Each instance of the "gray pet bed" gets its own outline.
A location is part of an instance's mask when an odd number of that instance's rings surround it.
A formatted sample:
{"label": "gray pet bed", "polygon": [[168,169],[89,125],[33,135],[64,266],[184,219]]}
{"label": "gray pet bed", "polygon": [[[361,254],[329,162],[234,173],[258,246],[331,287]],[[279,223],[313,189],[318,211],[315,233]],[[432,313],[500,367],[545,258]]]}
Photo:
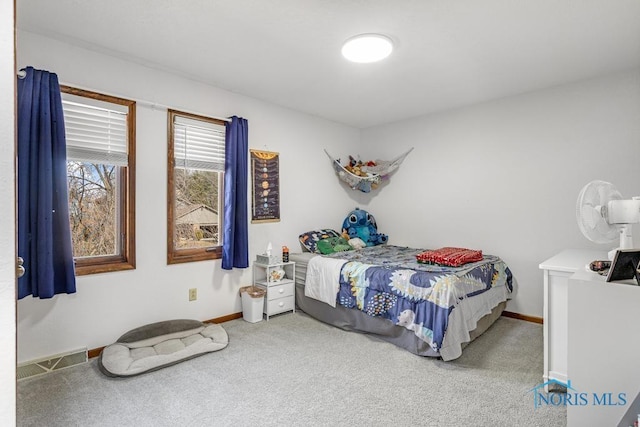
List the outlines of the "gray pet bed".
{"label": "gray pet bed", "polygon": [[205,324],[197,320],[179,319],[159,322],[143,326],[130,331],[122,336],[114,343],[104,348],[98,360],[98,366],[105,375],[113,377],[124,377],[136,375],[166,367],[210,352],[221,350],[228,345],[228,335],[222,326],[217,324]]}

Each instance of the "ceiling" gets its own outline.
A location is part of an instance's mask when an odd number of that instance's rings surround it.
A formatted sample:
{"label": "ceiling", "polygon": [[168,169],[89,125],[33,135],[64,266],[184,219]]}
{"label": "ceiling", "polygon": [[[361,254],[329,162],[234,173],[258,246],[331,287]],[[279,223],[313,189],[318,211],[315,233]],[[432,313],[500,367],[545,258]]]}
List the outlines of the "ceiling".
{"label": "ceiling", "polygon": [[[73,0],[17,0],[17,29],[37,33],[174,73],[234,92],[359,128],[400,120],[640,67],[640,0],[244,0],[113,0],[105,1]],[[345,40],[357,34],[373,32],[385,34],[395,42],[395,51],[384,61],[371,64],[350,63],[341,58],[340,48]]]}

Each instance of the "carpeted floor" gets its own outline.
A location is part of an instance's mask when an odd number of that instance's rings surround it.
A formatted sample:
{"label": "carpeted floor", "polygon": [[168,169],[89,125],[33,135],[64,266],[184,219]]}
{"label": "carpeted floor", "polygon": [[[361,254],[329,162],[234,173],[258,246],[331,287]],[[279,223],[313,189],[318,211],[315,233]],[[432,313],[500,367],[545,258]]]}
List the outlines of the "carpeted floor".
{"label": "carpeted floor", "polygon": [[126,379],[107,378],[98,371],[95,359],[83,365],[20,381],[18,385],[18,426],[360,426],[416,425],[421,426],[566,426],[566,410],[561,407],[534,407],[531,389],[541,383],[543,367],[542,342],[542,325],[502,317],[483,335],[465,349],[462,358],[449,362],[416,356],[392,345],[364,335],[342,331],[298,313],[277,316],[254,324],[239,319],[222,324],[229,334],[230,343],[227,348],[162,370]]}

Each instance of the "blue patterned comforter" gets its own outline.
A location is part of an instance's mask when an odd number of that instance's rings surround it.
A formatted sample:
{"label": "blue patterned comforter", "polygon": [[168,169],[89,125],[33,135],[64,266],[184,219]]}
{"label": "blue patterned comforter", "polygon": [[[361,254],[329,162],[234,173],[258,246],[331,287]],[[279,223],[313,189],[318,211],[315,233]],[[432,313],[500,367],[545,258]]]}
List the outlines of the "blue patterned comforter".
{"label": "blue patterned comforter", "polygon": [[460,267],[451,267],[417,263],[415,256],[425,250],[388,245],[381,245],[365,248],[361,250],[335,253],[327,256],[348,260],[341,269],[339,292],[337,296],[337,303],[346,307],[359,309],[372,316],[380,316],[413,331],[421,339],[427,342],[434,350],[439,352],[446,332],[450,313],[462,299],[483,293],[493,287],[506,286],[509,292],[513,292],[513,278],[510,270],[498,256],[484,255],[483,261],[467,264]]}

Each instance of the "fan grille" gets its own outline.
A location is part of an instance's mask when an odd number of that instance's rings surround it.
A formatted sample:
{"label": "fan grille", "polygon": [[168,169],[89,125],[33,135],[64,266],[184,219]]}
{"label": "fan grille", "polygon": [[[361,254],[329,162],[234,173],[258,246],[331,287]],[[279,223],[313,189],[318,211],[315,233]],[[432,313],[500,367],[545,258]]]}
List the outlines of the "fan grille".
{"label": "fan grille", "polygon": [[619,238],[619,230],[613,225],[608,222],[607,208],[607,203],[612,200],[621,200],[622,196],[615,187],[610,182],[596,180],[589,183],[582,189],[579,195],[576,206],[576,216],[579,227],[584,236],[596,243],[609,243]]}

